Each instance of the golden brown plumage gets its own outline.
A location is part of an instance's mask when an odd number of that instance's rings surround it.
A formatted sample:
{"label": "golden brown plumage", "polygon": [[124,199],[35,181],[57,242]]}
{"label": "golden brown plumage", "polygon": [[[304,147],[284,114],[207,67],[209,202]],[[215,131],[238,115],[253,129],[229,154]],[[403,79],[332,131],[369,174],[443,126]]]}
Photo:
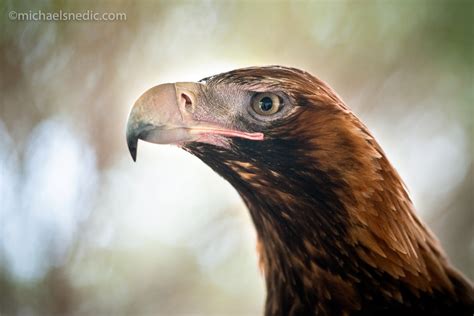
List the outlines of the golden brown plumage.
{"label": "golden brown plumage", "polygon": [[414,208],[402,181],[371,134],[328,85],[307,73],[296,69],[275,66],[240,69],[205,79],[201,82],[159,86],[151,89],[138,100],[130,115],[127,133],[128,145],[135,159],[138,138],[157,143],[175,143],[201,159],[231,183],[238,191],[249,209],[258,234],[258,247],[267,286],[266,315],[339,315],[420,314],[434,315],[457,314],[473,315],[474,309],[474,291],[472,285],[450,265],[436,239],[415,215]]}

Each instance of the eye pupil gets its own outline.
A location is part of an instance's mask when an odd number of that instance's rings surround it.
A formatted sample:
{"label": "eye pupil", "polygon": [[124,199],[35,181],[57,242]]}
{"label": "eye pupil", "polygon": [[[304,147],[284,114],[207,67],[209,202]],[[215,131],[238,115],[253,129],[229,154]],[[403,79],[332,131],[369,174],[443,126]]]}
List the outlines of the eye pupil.
{"label": "eye pupil", "polygon": [[251,105],[253,112],[260,116],[270,116],[278,112],[282,104],[281,98],[277,95],[273,93],[268,92],[264,93],[257,93],[252,100]]}
{"label": "eye pupil", "polygon": [[259,106],[262,111],[266,112],[271,110],[273,106],[273,102],[271,98],[269,97],[263,97],[259,102]]}

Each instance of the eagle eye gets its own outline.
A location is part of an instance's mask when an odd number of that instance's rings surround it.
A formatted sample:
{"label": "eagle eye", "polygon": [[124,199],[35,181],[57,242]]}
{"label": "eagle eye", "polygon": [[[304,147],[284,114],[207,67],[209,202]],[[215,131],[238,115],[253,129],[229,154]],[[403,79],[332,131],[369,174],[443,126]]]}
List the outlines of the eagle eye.
{"label": "eagle eye", "polygon": [[255,112],[260,115],[264,116],[268,116],[274,114],[278,112],[281,106],[281,100],[279,96],[275,94],[269,93],[260,93],[255,96],[252,103],[252,107]]}

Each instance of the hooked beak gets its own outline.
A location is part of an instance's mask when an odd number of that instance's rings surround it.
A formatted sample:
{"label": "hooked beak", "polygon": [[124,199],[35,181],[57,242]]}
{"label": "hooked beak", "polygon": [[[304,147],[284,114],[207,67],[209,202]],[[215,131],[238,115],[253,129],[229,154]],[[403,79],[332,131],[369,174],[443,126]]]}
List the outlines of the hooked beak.
{"label": "hooked beak", "polygon": [[128,119],[126,131],[127,144],[133,160],[136,161],[138,141],[139,139],[158,144],[181,144],[194,141],[199,141],[203,135],[215,134],[230,137],[239,137],[254,140],[263,140],[263,133],[252,133],[228,129],[211,123],[192,119],[197,102],[197,97],[200,93],[201,87],[201,83],[179,83],[171,84],[169,83],[156,86],[148,90],[138,99],[132,108]]}

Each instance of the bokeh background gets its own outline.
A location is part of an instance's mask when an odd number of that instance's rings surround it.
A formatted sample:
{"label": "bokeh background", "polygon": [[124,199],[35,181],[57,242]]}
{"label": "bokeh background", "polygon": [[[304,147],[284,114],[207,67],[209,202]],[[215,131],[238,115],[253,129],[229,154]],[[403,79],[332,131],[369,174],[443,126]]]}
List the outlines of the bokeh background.
{"label": "bokeh background", "polygon": [[[240,199],[231,186],[194,157],[171,146],[141,144],[138,162],[133,163],[126,148],[124,130],[129,107],[145,89],[163,82],[194,81],[219,72],[252,65],[281,64],[305,69],[328,82],[371,129],[408,185],[419,214],[439,238],[454,264],[472,279],[474,275],[473,149],[473,3],[457,1],[237,1],[123,1],[91,2],[57,1],[0,1],[0,315],[260,315],[264,300],[264,282],[258,271],[253,226]],[[10,11],[126,12],[126,21],[100,22],[78,22],[12,21],[7,17]]]}

